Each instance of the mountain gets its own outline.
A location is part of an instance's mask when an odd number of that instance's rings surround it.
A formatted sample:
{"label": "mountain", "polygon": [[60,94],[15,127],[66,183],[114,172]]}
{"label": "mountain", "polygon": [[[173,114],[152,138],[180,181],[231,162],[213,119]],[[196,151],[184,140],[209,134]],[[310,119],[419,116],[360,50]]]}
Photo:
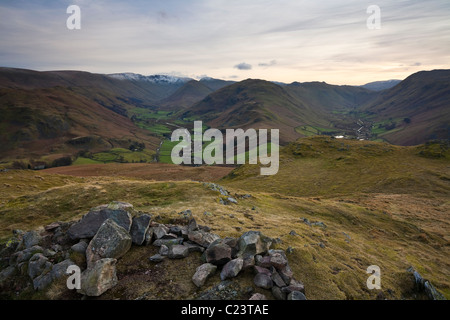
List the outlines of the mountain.
{"label": "mountain", "polygon": [[202,81],[191,80],[175,91],[172,95],[165,99],[162,100],[157,104],[165,109],[169,109],[178,110],[181,108],[186,108],[200,101],[214,91],[205,85]]}
{"label": "mountain", "polygon": [[370,90],[375,91],[380,91],[392,88],[393,87],[400,83],[403,80],[388,80],[386,81],[381,81],[371,82],[366,84],[360,87]]}
{"label": "mountain", "polygon": [[394,87],[390,89],[380,92],[376,98],[365,105],[361,110],[368,115],[366,118],[374,122],[374,129],[379,131],[378,137],[394,144],[407,145],[417,145],[431,139],[450,139],[450,70],[435,70],[433,71],[424,71],[413,74]]}
{"label": "mountain", "polygon": [[244,81],[227,86],[211,94],[200,102],[194,105],[181,115],[181,117],[197,117],[207,122],[210,126],[218,128],[272,128],[280,129],[280,140],[285,143],[305,135],[302,127],[313,130],[333,132],[343,130],[344,126],[340,113],[355,109],[373,98],[377,94],[366,89],[348,86],[334,86],[323,83],[297,83],[281,86],[271,82],[260,80],[249,79]]}
{"label": "mountain", "polygon": [[9,159],[49,156],[55,157],[67,154],[72,155],[82,150],[97,151],[107,150],[116,147],[128,148],[132,143],[144,143],[148,149],[154,149],[159,142],[157,138],[150,135],[146,131],[135,126],[126,113],[140,103],[150,103],[149,92],[129,81],[125,82],[102,75],[73,71],[39,72],[20,69],[0,68],[0,130],[0,152],[2,160]]}
{"label": "mountain", "polygon": [[218,79],[216,79],[208,77],[205,77],[199,80],[203,85],[204,85],[209,88],[213,91],[216,91],[225,87],[232,84],[237,83],[234,81],[229,81]]}

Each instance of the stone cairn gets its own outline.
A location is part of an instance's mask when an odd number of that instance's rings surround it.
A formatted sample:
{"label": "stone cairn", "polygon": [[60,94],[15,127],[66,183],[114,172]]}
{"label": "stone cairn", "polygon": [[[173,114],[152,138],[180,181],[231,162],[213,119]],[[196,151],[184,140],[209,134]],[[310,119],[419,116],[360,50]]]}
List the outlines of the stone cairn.
{"label": "stone cairn", "polygon": [[[81,274],[81,288],[78,293],[88,296],[99,296],[117,284],[116,266],[117,260],[124,256],[132,246],[152,245],[159,248],[159,253],[149,258],[151,262],[158,263],[166,259],[181,259],[186,257],[192,252],[201,252],[203,263],[197,269],[191,280],[198,287],[202,287],[210,276],[220,270],[221,281],[236,277],[243,270],[254,269],[254,285],[260,288],[270,290],[275,299],[284,300],[306,300],[304,285],[295,279],[284,250],[269,249],[274,241],[257,231],[249,231],[236,238],[228,238],[221,239],[218,235],[211,233],[208,227],[198,225],[189,210],[182,212],[188,223],[184,225],[159,224],[153,221],[151,215],[135,213],[131,204],[122,202],[112,202],[92,209],[78,221],[73,223],[56,222],[46,226],[43,230],[24,232],[17,230],[13,231],[14,236],[6,245],[0,253],[3,268],[0,272],[0,288],[17,275],[28,276],[35,290],[43,290],[56,280],[67,276],[67,268],[76,264],[70,259],[74,253],[83,255],[86,260],[86,267]],[[256,292],[250,299],[255,300],[267,299],[265,295]]]}

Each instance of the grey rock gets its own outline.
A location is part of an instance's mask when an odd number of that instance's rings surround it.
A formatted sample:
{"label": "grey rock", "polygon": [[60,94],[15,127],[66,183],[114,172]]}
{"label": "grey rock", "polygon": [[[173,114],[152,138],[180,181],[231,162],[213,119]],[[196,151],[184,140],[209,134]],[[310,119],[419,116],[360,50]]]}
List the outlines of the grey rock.
{"label": "grey rock", "polygon": [[237,200],[236,199],[232,197],[228,197],[227,200],[230,202],[234,204],[238,204]]}
{"label": "grey rock", "polygon": [[106,258],[112,258],[117,259],[121,257],[130,249],[132,242],[131,237],[127,231],[116,223],[113,219],[108,219],[102,224],[94,238],[91,241],[86,251],[86,257],[88,266],[98,260]]}
{"label": "grey rock", "polygon": [[97,261],[90,267],[81,274],[81,288],[78,292],[85,295],[90,296],[99,296],[111,288],[117,285],[118,281],[116,273],[116,265],[117,259],[106,258]]}
{"label": "grey rock", "polygon": [[130,231],[132,220],[131,215],[132,205],[127,203],[118,202],[114,202],[109,205],[103,205],[92,209],[79,221],[73,224],[68,230],[69,237],[73,240],[94,237],[101,226],[106,220],[111,219],[128,232]]}
{"label": "grey rock", "polygon": [[141,245],[144,243],[148,229],[149,229],[151,220],[151,216],[147,214],[143,214],[142,216],[136,217],[132,219],[132,223],[130,231],[131,239],[132,237],[132,243],[136,244],[137,245]]}
{"label": "grey rock", "polygon": [[206,248],[212,243],[217,240],[221,238],[217,235],[200,230],[196,230],[198,231],[193,231],[188,233],[188,239],[193,242],[198,244]]}
{"label": "grey rock", "polygon": [[67,270],[71,265],[75,265],[75,263],[69,259],[67,259],[55,265],[54,265],[50,273],[53,281],[58,279],[61,278],[67,274]]}
{"label": "grey rock", "polygon": [[0,273],[0,285],[1,285],[11,277],[15,274],[16,270],[17,269],[13,266],[8,266],[7,268],[3,269]]}
{"label": "grey rock", "polygon": [[179,244],[181,244],[183,243],[183,239],[182,238],[179,238],[175,239],[160,239],[156,240],[153,242],[153,246],[159,247],[163,245],[167,246],[168,247]]}
{"label": "grey rock", "polygon": [[167,256],[169,253],[169,247],[168,247],[165,245],[161,245],[159,253],[162,256]]}
{"label": "grey rock", "polygon": [[288,284],[290,283],[293,276],[293,274],[292,270],[291,270],[289,265],[288,265],[281,270],[278,270],[279,275],[280,275],[284,282]]}
{"label": "grey rock", "polygon": [[161,239],[166,235],[167,235],[169,229],[166,226],[162,225],[158,225],[160,226],[153,227],[153,233],[155,238],[157,239]]}
{"label": "grey rock", "polygon": [[193,217],[192,213],[190,209],[188,209],[183,211],[179,213],[178,214],[182,216],[183,216],[183,218],[187,219],[191,219]]}
{"label": "grey rock", "polygon": [[271,277],[275,285],[281,288],[282,287],[289,285],[287,284],[286,284],[279,274],[278,272],[274,272]]}
{"label": "grey rock", "polygon": [[180,259],[185,258],[188,256],[189,252],[189,248],[183,245],[173,245],[175,246],[171,246],[169,249],[168,257],[171,259]]}
{"label": "grey rock", "polygon": [[53,279],[51,275],[51,273],[44,273],[33,279],[33,288],[38,291],[40,291],[44,289],[50,285],[53,281]]}
{"label": "grey rock", "polygon": [[264,295],[260,293],[256,293],[252,295],[249,300],[267,300],[267,297]]}
{"label": "grey rock", "polygon": [[56,255],[56,252],[52,250],[47,248],[48,249],[44,249],[43,254],[44,256],[48,258],[48,257],[52,257]]}
{"label": "grey rock", "polygon": [[85,254],[88,246],[87,242],[81,241],[76,244],[74,244],[71,248],[71,250],[78,253]]}
{"label": "grey rock", "polygon": [[236,277],[242,269],[243,265],[243,260],[242,258],[238,258],[232,260],[225,264],[221,272],[220,277],[222,281],[227,279]]}
{"label": "grey rock", "polygon": [[301,292],[297,291],[293,291],[287,295],[287,300],[307,300],[305,295]]}
{"label": "grey rock", "polygon": [[257,266],[255,264],[254,269],[254,270],[256,274],[261,273],[265,274],[269,276],[271,276],[272,273],[271,273],[269,269],[263,267]]}
{"label": "grey rock", "polygon": [[254,278],[254,284],[258,287],[265,289],[271,289],[273,286],[273,282],[270,276],[266,274],[262,273],[258,273]]}
{"label": "grey rock", "polygon": [[149,245],[151,244],[153,240],[154,230],[151,226],[147,231],[145,235],[145,239],[144,241],[145,245]]}
{"label": "grey rock", "polygon": [[255,257],[253,256],[248,256],[243,259],[243,270],[245,270],[253,268],[255,265]]}
{"label": "grey rock", "polygon": [[148,259],[152,262],[157,263],[161,262],[166,258],[160,254],[157,254],[152,256]]}
{"label": "grey rock", "polygon": [[288,264],[288,261],[286,256],[283,250],[272,250],[272,249],[268,251],[268,253],[270,258],[269,260],[270,264],[276,268],[276,269],[281,270],[285,268]]}
{"label": "grey rock", "polygon": [[45,256],[41,253],[35,253],[37,254],[33,255],[29,261],[28,268],[28,275],[29,275],[31,279],[33,279],[40,275],[45,271],[49,271],[51,269],[52,265]]}
{"label": "grey rock", "polygon": [[39,244],[42,239],[42,238],[37,231],[29,231],[23,235],[23,244],[26,250],[34,246],[40,245]]}
{"label": "grey rock", "polygon": [[198,230],[198,225],[195,219],[194,218],[190,220],[189,221],[187,228],[187,232],[190,233]]}
{"label": "grey rock", "polygon": [[294,279],[291,279],[289,286],[284,287],[283,286],[282,291],[288,294],[294,291],[298,291],[304,293],[305,293],[305,289],[303,283]]}
{"label": "grey rock", "polygon": [[266,253],[270,247],[271,243],[270,239],[261,234],[261,232],[257,231],[248,231],[242,235],[239,239],[239,251],[237,256],[244,258],[250,256],[254,256],[260,254]]}
{"label": "grey rock", "polygon": [[169,233],[172,234],[176,235],[177,237],[181,237],[182,235],[182,229],[178,226],[173,226],[169,228]]}
{"label": "grey rock", "polygon": [[224,243],[220,242],[220,240],[217,240],[209,246],[208,247],[205,252],[206,262],[211,263],[215,265],[223,265],[227,263],[227,262],[231,260],[231,248],[227,245]]}
{"label": "grey rock", "polygon": [[193,283],[198,287],[199,287],[203,286],[209,277],[213,275],[216,271],[218,267],[214,265],[209,263],[204,263],[206,264],[203,264],[197,268],[195,273],[192,278]]}
{"label": "grey rock", "polygon": [[160,238],[161,239],[167,240],[168,239],[176,239],[178,238],[177,235],[170,233],[169,233],[165,235]]}
{"label": "grey rock", "polygon": [[276,286],[273,286],[272,289],[272,294],[276,300],[286,300],[287,296],[287,294],[282,291],[280,287]]}
{"label": "grey rock", "polygon": [[425,281],[424,286],[424,290],[430,300],[445,300],[445,297],[439,292],[436,289],[429,281]]}
{"label": "grey rock", "polygon": [[205,248],[199,245],[191,243],[185,242],[182,244],[187,247],[188,247],[189,253],[194,252],[198,252],[203,253],[205,250]]}

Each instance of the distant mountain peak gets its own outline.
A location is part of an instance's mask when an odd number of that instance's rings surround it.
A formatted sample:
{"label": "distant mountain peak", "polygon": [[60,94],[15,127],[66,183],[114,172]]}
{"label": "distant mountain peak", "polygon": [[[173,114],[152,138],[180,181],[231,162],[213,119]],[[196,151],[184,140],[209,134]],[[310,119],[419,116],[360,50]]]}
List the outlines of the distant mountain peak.
{"label": "distant mountain peak", "polygon": [[155,83],[165,83],[169,84],[186,83],[192,80],[191,78],[160,74],[145,76],[140,74],[132,73],[116,73],[114,74],[108,74],[107,76],[120,80],[143,81]]}
{"label": "distant mountain peak", "polygon": [[362,86],[363,88],[374,91],[380,91],[392,88],[393,87],[400,83],[403,80],[390,79],[392,80],[381,81],[377,81],[368,83]]}

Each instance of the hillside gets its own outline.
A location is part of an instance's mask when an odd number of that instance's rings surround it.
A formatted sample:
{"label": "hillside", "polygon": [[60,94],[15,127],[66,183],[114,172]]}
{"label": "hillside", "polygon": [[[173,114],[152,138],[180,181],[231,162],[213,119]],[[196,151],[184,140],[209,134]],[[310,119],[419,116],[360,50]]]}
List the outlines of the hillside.
{"label": "hillside", "polygon": [[[399,147],[383,143],[335,140],[323,136],[297,140],[282,149],[279,174],[269,177],[258,176],[258,167],[245,165],[236,169],[226,177],[216,182],[225,187],[237,203],[223,204],[224,197],[216,186],[195,181],[181,181],[183,176],[192,177],[192,168],[177,167],[176,181],[154,181],[151,175],[145,176],[133,175],[120,177],[120,171],[110,176],[92,176],[93,169],[82,178],[82,170],[77,171],[76,176],[53,174],[53,169],[39,172],[27,171],[0,172],[0,185],[5,186],[0,198],[0,237],[6,240],[14,229],[30,230],[57,221],[76,221],[93,207],[117,200],[132,203],[138,212],[152,214],[152,221],[160,223],[180,223],[188,208],[199,224],[210,227],[212,232],[222,237],[239,237],[244,231],[257,230],[277,241],[275,248],[285,250],[292,272],[304,283],[307,299],[423,299],[415,290],[413,275],[407,270],[411,267],[417,270],[449,299],[450,291],[448,197],[450,190],[448,170],[449,158],[448,145],[431,144],[415,147]],[[153,246],[133,246],[125,257],[119,259],[117,265],[119,284],[97,299],[184,299],[197,298],[200,291],[192,286],[191,276],[201,261],[200,254],[184,259],[164,261],[159,264],[150,263],[148,258],[159,250]],[[24,279],[18,285],[21,291],[17,299],[77,299],[75,293],[68,292],[63,285],[57,283],[45,291],[36,292]],[[366,268],[371,265],[378,265],[382,271],[382,290],[368,290]],[[253,286],[254,275],[251,271],[241,274],[237,282],[244,288]],[[221,282],[217,273],[206,284],[202,290],[212,289]],[[72,254],[72,258],[82,261],[80,256]],[[109,168],[100,173],[110,175]],[[272,297],[266,289],[265,294]]]}
{"label": "hillside", "polygon": [[412,75],[391,89],[381,92],[379,96],[365,105],[361,110],[366,114],[365,118],[374,122],[374,129],[379,132],[378,137],[394,144],[405,145],[417,145],[431,139],[450,139],[450,110],[449,106],[450,96],[450,70],[435,70],[433,71],[423,71]]}
{"label": "hillside", "polygon": [[146,131],[134,125],[127,115],[129,109],[135,108],[131,96],[144,98],[145,94],[140,88],[124,85],[118,80],[111,79],[105,76],[79,72],[38,72],[26,70],[1,68],[0,73],[0,111],[3,115],[0,121],[1,160],[8,161],[15,159],[28,159],[32,158],[39,160],[45,156],[49,161],[65,155],[73,155],[80,151],[88,151],[92,152],[110,149],[116,147],[128,148],[132,143],[144,143],[148,149],[155,149],[159,139],[151,135]]}
{"label": "hillside", "polygon": [[163,109],[174,110],[178,111],[182,108],[186,108],[202,100],[211,93],[214,91],[208,87],[204,83],[195,80],[191,80],[175,91],[172,95],[165,99],[161,100],[158,104]]}
{"label": "hillside", "polygon": [[385,81],[377,81],[368,83],[360,87],[374,91],[380,91],[384,90],[389,89],[397,85],[397,84],[401,82],[401,80],[389,80]]}

